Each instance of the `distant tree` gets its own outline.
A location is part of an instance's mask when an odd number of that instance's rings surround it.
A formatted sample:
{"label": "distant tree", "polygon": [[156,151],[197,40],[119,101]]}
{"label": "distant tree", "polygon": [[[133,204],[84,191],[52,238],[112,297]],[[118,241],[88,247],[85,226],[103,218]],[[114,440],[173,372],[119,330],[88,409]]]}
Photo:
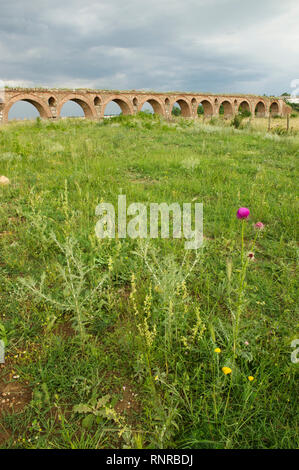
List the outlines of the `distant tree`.
{"label": "distant tree", "polygon": [[290,94],[286,92],[285,92],[280,95],[282,96],[290,96]]}
{"label": "distant tree", "polygon": [[290,107],[291,105],[291,107],[294,111],[299,112],[299,104],[297,103],[291,103],[287,101],[286,102]]}
{"label": "distant tree", "polygon": [[172,115],[176,116],[180,116],[181,114],[181,110],[179,106],[174,106],[172,110]]}
{"label": "distant tree", "polygon": [[239,114],[243,117],[241,118],[246,118],[251,116],[251,112],[247,109],[241,109],[239,112]]}
{"label": "distant tree", "polygon": [[239,114],[235,115],[232,121],[231,120],[231,125],[237,129],[241,127],[243,118],[243,116],[240,112]]}
{"label": "distant tree", "polygon": [[198,115],[202,115],[204,114],[204,110],[203,105],[200,104],[197,109],[197,113]]}

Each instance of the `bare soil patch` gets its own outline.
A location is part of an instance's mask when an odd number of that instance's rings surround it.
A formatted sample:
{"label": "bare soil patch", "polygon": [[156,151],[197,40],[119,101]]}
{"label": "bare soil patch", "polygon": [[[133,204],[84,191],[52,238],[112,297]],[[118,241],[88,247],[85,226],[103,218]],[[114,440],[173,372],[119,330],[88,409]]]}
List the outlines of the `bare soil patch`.
{"label": "bare soil patch", "polygon": [[122,395],[122,398],[116,403],[114,407],[115,411],[119,414],[125,414],[129,416],[133,414],[133,412],[138,413],[140,413],[141,409],[141,406],[139,401],[138,400],[138,394],[134,391],[132,386],[128,383],[125,383],[122,387],[121,391]]}
{"label": "bare soil patch", "polygon": [[21,383],[17,382],[10,382],[6,384],[4,382],[0,382],[0,416],[3,412],[6,413],[20,413],[31,400],[32,393],[29,387]]}
{"label": "bare soil patch", "polygon": [[56,326],[53,331],[55,335],[57,335],[65,339],[75,336],[76,333],[75,332],[72,326],[71,322],[66,322]]}

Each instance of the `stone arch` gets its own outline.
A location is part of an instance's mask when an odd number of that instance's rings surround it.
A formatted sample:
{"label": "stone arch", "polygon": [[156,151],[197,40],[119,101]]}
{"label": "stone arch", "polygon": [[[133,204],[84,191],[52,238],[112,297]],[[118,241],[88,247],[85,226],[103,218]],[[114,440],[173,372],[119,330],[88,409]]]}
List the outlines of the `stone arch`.
{"label": "stone arch", "polygon": [[152,107],[154,111],[155,114],[158,114],[164,116],[165,114],[164,106],[163,105],[159,98],[155,97],[150,97],[146,99],[145,99],[139,104],[138,111],[141,111],[142,108],[145,103],[149,103]]}
{"label": "stone arch", "polygon": [[273,101],[275,102],[272,102],[269,108],[269,113],[270,111],[271,116],[277,116],[279,113],[279,103],[278,105],[277,101]]}
{"label": "stone arch", "polygon": [[46,103],[44,101],[32,94],[20,94],[12,98],[6,103],[4,103],[3,114],[3,122],[7,122],[8,120],[8,115],[11,108],[16,102],[23,101],[27,102],[31,104],[36,108],[39,113],[41,118],[44,119],[48,119],[52,117],[50,110]]}
{"label": "stone arch", "polygon": [[122,114],[127,115],[134,114],[133,106],[132,105],[130,101],[125,97],[120,97],[119,95],[115,95],[110,97],[103,103],[101,117],[104,117],[105,109],[108,104],[112,102],[114,102],[120,107]]}
{"label": "stone arch", "polygon": [[69,101],[73,101],[79,105],[83,110],[85,117],[85,118],[92,119],[96,119],[97,115],[95,109],[93,105],[89,100],[89,99],[82,95],[74,93],[74,94],[67,95],[59,104],[58,108],[57,109],[57,116],[60,117],[62,106]]}
{"label": "stone arch", "polygon": [[202,105],[203,111],[204,116],[212,116],[214,113],[214,111],[212,103],[208,99],[204,99],[202,100],[201,100],[198,106]]}
{"label": "stone arch", "polygon": [[266,113],[266,107],[264,102],[262,101],[260,101],[256,104],[255,109],[255,115],[258,117],[265,117]]}
{"label": "stone arch", "polygon": [[241,113],[245,111],[251,112],[251,108],[249,102],[247,100],[244,100],[239,104],[238,111],[239,112]]}
{"label": "stone arch", "polygon": [[191,117],[192,115],[192,110],[190,104],[184,99],[179,97],[179,98],[172,102],[172,109],[174,105],[177,104],[180,106],[181,112],[181,116],[186,117]]}
{"label": "stone arch", "polygon": [[224,101],[220,102],[219,109],[220,111],[220,107],[223,106],[224,113],[224,117],[228,117],[233,115],[234,114],[233,107],[230,101],[228,100],[222,100]]}

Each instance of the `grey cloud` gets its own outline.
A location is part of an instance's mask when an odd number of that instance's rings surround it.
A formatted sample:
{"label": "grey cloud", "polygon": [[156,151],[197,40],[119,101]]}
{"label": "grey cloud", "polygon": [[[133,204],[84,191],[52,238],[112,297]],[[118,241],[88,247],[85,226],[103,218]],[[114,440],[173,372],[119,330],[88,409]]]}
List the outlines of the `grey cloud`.
{"label": "grey cloud", "polygon": [[66,0],[63,4],[57,0],[32,0],[28,2],[17,0],[13,2],[1,1],[0,12],[0,39],[1,79],[9,81],[22,80],[35,84],[49,86],[92,86],[102,88],[147,88],[159,90],[179,89],[189,91],[268,93],[279,93],[289,88],[291,80],[298,76],[299,54],[293,54],[299,39],[294,19],[299,13],[298,0],[271,0],[244,2],[237,0],[126,0],[84,0]]}

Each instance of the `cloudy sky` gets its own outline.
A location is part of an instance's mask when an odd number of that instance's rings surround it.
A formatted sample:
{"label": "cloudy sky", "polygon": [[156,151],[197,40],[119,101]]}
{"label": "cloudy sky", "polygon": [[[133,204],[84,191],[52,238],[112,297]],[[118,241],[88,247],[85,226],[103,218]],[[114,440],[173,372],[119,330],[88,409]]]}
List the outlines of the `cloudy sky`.
{"label": "cloudy sky", "polygon": [[68,87],[86,87],[112,89],[138,89],[253,93],[260,94],[279,94],[285,91],[291,91],[291,81],[299,77],[299,0],[155,0],[0,0],[0,78],[8,84],[17,84]]}

